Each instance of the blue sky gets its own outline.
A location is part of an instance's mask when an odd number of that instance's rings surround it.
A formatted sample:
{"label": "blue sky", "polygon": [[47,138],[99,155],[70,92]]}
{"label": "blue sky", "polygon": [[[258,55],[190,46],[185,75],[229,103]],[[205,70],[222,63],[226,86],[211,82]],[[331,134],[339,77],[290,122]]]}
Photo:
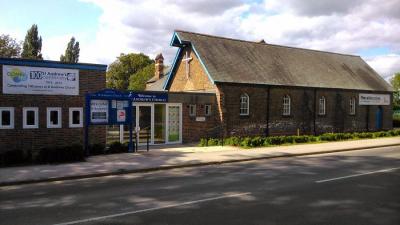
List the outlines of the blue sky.
{"label": "blue sky", "polygon": [[42,53],[46,59],[58,60],[71,36],[75,36],[81,46],[81,62],[88,62],[109,64],[121,53],[142,52],[153,57],[161,51],[164,55],[167,62],[172,60],[176,50],[168,45],[174,29],[181,29],[249,40],[265,39],[269,43],[360,55],[379,73],[387,79],[396,71],[400,71],[400,17],[396,9],[400,9],[400,0],[384,0],[376,4],[376,0],[321,0],[317,1],[309,0],[217,0],[106,0],[0,0],[2,11],[0,15],[0,34],[8,34],[22,41],[28,28],[34,23],[39,25],[39,33],[43,39]]}

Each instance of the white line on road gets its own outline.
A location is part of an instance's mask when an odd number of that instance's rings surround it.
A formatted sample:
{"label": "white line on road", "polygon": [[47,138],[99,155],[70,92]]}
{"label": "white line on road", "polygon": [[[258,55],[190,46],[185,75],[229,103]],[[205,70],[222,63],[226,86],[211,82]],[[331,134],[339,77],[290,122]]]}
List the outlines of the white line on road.
{"label": "white line on road", "polygon": [[374,171],[358,174],[351,175],[347,176],[338,177],[334,178],[321,180],[315,181],[317,183],[321,183],[333,181],[337,180],[350,178],[355,177],[366,175],[374,174],[376,173],[380,173],[389,172],[395,170],[400,169],[400,167],[397,167],[395,168],[384,169],[380,170]]}
{"label": "white line on road", "polygon": [[107,219],[112,218],[118,217],[135,214],[145,212],[152,211],[169,208],[177,207],[187,205],[195,204],[204,202],[217,200],[221,199],[237,197],[241,196],[248,195],[251,193],[249,192],[244,192],[246,193],[241,193],[228,195],[224,195],[222,196],[203,199],[186,202],[174,204],[163,206],[145,209],[127,212],[115,214],[104,216],[96,217],[85,219],[73,221],[63,223],[53,224],[56,225],[70,225],[88,222]]}

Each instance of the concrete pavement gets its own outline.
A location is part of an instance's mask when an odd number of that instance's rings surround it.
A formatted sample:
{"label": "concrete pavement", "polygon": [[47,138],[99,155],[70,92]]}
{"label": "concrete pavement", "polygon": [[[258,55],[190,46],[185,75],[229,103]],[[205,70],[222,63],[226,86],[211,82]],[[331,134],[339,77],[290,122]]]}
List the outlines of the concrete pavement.
{"label": "concrete pavement", "polygon": [[180,224],[184,225],[201,224],[243,224],[250,225],[269,224],[273,225],[284,224],[304,225],[309,224],[328,225],[332,224],[349,225],[359,224],[378,225],[390,225],[399,224],[400,218],[400,149],[396,147],[387,147],[364,150],[340,152],[291,158],[282,158],[190,168],[131,174],[45,183],[0,187],[0,224],[26,225],[37,224],[43,225],[104,224]]}
{"label": "concrete pavement", "polygon": [[392,138],[385,138],[349,141],[312,144],[304,144],[285,146],[257,148],[251,149],[242,149],[230,146],[199,147],[193,146],[182,146],[154,147],[148,152],[142,151],[138,153],[126,153],[109,155],[93,156],[88,158],[86,162],[73,163],[53,165],[41,165],[17,167],[0,168],[0,186],[17,184],[41,182],[102,176],[167,169],[205,165],[253,160],[269,158],[285,157],[341,151],[345,151],[386,146],[400,146],[400,137],[394,137]]}

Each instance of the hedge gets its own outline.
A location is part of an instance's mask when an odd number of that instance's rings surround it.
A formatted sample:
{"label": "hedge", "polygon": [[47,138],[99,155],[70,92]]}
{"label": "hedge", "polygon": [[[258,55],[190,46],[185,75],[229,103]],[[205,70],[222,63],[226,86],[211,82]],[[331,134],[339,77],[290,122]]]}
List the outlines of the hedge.
{"label": "hedge", "polygon": [[199,146],[216,146],[224,144],[224,145],[237,146],[245,148],[274,146],[290,144],[303,143],[313,143],[318,142],[337,141],[363,139],[400,136],[400,128],[395,130],[374,132],[345,133],[327,133],[317,136],[310,135],[292,136],[277,136],[263,137],[259,136],[255,137],[233,137],[225,138],[222,144],[222,139],[214,138],[207,139],[203,138],[200,141]]}

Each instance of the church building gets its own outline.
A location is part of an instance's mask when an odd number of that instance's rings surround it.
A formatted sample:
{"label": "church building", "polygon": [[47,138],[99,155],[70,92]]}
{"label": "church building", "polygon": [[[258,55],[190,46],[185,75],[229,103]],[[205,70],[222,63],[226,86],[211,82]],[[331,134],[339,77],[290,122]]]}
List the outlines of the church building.
{"label": "church building", "polygon": [[[254,42],[183,31],[175,31],[170,44],[178,49],[174,61],[167,75],[163,75],[163,55],[158,55],[156,59],[156,76],[148,82],[147,90],[156,91],[166,91],[170,94],[189,93],[193,95],[190,102],[183,105],[183,126],[191,133],[190,137],[184,137],[184,141],[196,141],[205,136],[266,135],[319,134],[329,132],[353,132],[387,130],[392,128],[392,87],[359,56],[269,44],[264,41]],[[197,100],[196,95],[206,94],[213,96],[214,101],[205,103]],[[185,127],[185,122],[191,123],[191,127]],[[204,123],[208,126],[200,126]]]}

